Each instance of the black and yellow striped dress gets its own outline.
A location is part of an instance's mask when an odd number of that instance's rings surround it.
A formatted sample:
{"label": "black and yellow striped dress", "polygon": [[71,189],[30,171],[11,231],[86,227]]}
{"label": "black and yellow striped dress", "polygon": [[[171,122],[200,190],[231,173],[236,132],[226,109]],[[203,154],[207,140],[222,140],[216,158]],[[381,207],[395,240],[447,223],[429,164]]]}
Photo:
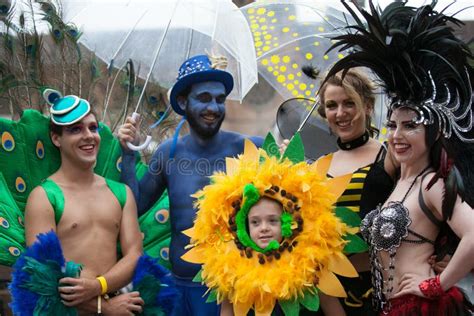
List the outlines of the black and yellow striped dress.
{"label": "black and yellow striped dress", "polygon": [[[369,270],[364,272],[359,272],[359,276],[356,278],[347,278],[338,276],[348,296],[344,299],[341,299],[341,303],[346,311],[347,315],[376,315],[377,313],[372,310],[372,294],[371,274]],[[373,164],[357,169],[354,173],[346,189],[337,201],[336,206],[344,206],[358,213],[362,220],[365,215],[360,213],[360,203],[367,176]],[[331,177],[329,173],[327,177]]]}
{"label": "black and yellow striped dress", "polygon": [[[350,182],[346,189],[340,197],[336,203],[336,207],[343,206],[348,208],[358,213],[360,212],[360,203],[365,181],[368,174],[371,168],[372,164],[365,167],[357,169],[353,174]],[[331,177],[329,173],[327,177]]]}
{"label": "black and yellow striped dress", "polygon": [[[357,213],[363,219],[367,213],[376,207],[379,203],[383,203],[388,197],[394,186],[394,181],[386,172],[384,168],[384,160],[386,152],[385,147],[382,146],[373,163],[358,169],[353,173],[351,180],[346,189],[336,203],[336,206],[342,206],[347,207]],[[348,295],[347,299],[341,299],[341,303],[346,311],[347,315],[362,316],[378,315],[372,308],[372,298],[371,294],[372,290],[371,277],[370,271],[359,272],[359,278],[346,278],[338,276]],[[328,171],[332,158],[332,154],[323,157]],[[332,177],[329,173],[327,177]]]}

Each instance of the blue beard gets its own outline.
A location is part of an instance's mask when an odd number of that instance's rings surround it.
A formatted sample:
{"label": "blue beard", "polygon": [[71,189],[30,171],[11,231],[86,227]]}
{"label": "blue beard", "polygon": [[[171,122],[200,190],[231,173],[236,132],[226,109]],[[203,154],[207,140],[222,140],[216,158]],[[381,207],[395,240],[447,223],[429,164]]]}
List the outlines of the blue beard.
{"label": "blue beard", "polygon": [[195,133],[201,137],[206,139],[211,138],[219,131],[223,121],[225,117],[225,114],[217,121],[211,126],[210,126],[205,123],[198,117],[196,117],[196,114],[188,110],[188,107],[186,107],[185,112],[186,118],[191,128]]}

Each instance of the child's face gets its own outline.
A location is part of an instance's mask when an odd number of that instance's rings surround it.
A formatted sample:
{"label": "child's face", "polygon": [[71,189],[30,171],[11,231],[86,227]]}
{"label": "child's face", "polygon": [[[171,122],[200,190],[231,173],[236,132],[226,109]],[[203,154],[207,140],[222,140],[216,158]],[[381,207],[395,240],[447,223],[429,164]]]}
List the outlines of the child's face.
{"label": "child's face", "polygon": [[269,198],[261,198],[250,210],[248,215],[249,229],[250,238],[261,248],[265,248],[273,239],[281,243],[282,238],[281,229],[281,223],[280,219],[282,212],[282,208],[281,204],[274,200]]}

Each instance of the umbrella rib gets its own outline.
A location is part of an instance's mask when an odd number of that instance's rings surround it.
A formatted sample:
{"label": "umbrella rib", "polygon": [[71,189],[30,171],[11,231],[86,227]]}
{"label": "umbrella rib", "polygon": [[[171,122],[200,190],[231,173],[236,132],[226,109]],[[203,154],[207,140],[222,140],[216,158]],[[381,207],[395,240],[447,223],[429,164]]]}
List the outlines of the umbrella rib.
{"label": "umbrella rib", "polygon": [[218,16],[220,7],[220,1],[218,0],[216,0],[217,10],[216,8],[216,13],[214,17],[214,26],[212,34],[212,40],[214,40],[216,31],[217,21]]}
{"label": "umbrella rib", "polygon": [[124,38],[116,51],[111,59],[109,66],[112,66],[114,60],[132,33],[135,29],[138,24],[143,18],[148,11],[147,9],[138,20],[137,18],[137,21],[130,31],[127,34]]}
{"label": "umbrella rib", "polygon": [[163,35],[158,46],[156,51],[154,55],[154,58],[149,71],[139,98],[134,112],[137,112],[139,106],[141,102],[145,92],[146,87],[148,83],[157,60],[163,44],[170,27],[172,21],[174,17],[176,11],[179,4],[180,0],[177,0],[176,3]]}
{"label": "umbrella rib", "polygon": [[112,82],[112,84],[110,87],[110,93],[109,90],[109,82],[110,76],[108,79],[106,88],[105,99],[105,103],[104,110],[102,116],[102,122],[105,122],[105,118],[108,108],[113,89],[115,87],[116,81],[124,68],[127,64],[125,63],[116,73]]}
{"label": "umbrella rib", "polygon": [[306,116],[296,132],[297,133],[301,131],[308,120],[314,111],[317,106],[319,102],[319,96],[316,96],[316,98],[313,104],[311,109]]}

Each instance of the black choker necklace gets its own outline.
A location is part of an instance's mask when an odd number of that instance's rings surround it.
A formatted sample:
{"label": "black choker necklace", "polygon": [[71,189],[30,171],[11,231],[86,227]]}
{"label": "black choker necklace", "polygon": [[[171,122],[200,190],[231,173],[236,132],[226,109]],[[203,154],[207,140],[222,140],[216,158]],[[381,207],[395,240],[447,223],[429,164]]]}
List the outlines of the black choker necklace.
{"label": "black choker necklace", "polygon": [[340,138],[337,139],[337,143],[338,147],[342,150],[352,150],[362,146],[367,143],[370,137],[369,132],[366,130],[364,134],[357,138],[347,142],[342,142]]}

